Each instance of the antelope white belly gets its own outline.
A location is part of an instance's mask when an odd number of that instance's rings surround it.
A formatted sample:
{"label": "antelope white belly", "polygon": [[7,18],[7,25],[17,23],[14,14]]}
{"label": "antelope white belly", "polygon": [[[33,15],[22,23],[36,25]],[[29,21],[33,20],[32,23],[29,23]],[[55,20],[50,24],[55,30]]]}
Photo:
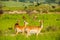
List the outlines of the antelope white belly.
{"label": "antelope white belly", "polygon": [[30,30],[30,33],[34,34],[37,33],[37,30]]}

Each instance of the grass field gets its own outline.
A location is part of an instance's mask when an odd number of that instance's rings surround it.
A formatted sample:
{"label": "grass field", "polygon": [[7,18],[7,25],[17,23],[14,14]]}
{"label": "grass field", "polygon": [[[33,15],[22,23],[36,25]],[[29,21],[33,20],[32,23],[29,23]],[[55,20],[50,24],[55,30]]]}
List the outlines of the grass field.
{"label": "grass field", "polygon": [[[28,14],[13,14],[12,16],[11,14],[4,14],[0,17],[0,31],[2,31],[0,33],[2,35],[0,36],[0,40],[60,40],[60,14],[33,14],[30,16]],[[44,20],[44,26],[41,32],[41,34],[38,35],[38,37],[36,35],[32,35],[27,38],[26,35],[21,35],[21,34],[18,34],[17,36],[10,36],[10,33],[13,33],[15,31],[12,29],[12,30],[10,30],[10,32],[6,32],[9,33],[9,35],[8,36],[4,36],[4,32],[7,30],[8,30],[9,27],[12,27],[13,29],[14,25],[16,22],[18,18],[21,21],[19,22],[22,27],[25,24],[23,23],[24,19],[22,17],[25,16],[26,19],[25,19],[29,24],[27,25],[32,26],[33,24],[34,26],[39,26],[39,23],[38,20]],[[50,30],[48,32],[47,27],[50,27],[51,26],[52,28],[55,27],[55,29],[54,29],[55,31],[54,31],[52,29]],[[35,19],[35,20],[33,19],[34,16],[37,16],[37,19]],[[2,32],[2,33],[1,33]]]}

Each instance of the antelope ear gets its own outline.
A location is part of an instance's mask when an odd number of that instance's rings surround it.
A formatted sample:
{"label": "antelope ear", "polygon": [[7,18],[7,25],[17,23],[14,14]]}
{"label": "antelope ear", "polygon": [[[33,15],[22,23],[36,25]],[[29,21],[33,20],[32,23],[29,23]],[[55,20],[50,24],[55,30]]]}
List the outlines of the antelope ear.
{"label": "antelope ear", "polygon": [[41,21],[40,19],[39,22]]}
{"label": "antelope ear", "polygon": [[25,19],[24,22],[26,22]]}
{"label": "antelope ear", "polygon": [[26,23],[25,19],[24,22]]}
{"label": "antelope ear", "polygon": [[25,21],[26,24],[30,24],[29,23]]}
{"label": "antelope ear", "polygon": [[28,22],[24,20],[25,23],[28,24],[30,24]]}

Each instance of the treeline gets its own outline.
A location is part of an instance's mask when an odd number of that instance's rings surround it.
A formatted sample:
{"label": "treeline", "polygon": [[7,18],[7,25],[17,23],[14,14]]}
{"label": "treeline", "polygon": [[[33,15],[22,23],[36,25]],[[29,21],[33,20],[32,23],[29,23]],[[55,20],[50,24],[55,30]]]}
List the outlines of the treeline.
{"label": "treeline", "polygon": [[43,3],[60,3],[60,0],[0,0],[3,1],[12,1],[23,2],[32,2]]}

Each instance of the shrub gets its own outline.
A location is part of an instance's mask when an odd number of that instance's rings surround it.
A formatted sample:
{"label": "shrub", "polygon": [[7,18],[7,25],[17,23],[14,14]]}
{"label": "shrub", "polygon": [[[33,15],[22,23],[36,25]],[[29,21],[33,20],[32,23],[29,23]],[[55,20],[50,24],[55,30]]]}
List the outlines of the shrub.
{"label": "shrub", "polygon": [[48,31],[56,31],[57,29],[57,28],[53,26],[49,26],[45,29]]}
{"label": "shrub", "polygon": [[58,8],[54,10],[57,12],[60,12],[60,8]]}

